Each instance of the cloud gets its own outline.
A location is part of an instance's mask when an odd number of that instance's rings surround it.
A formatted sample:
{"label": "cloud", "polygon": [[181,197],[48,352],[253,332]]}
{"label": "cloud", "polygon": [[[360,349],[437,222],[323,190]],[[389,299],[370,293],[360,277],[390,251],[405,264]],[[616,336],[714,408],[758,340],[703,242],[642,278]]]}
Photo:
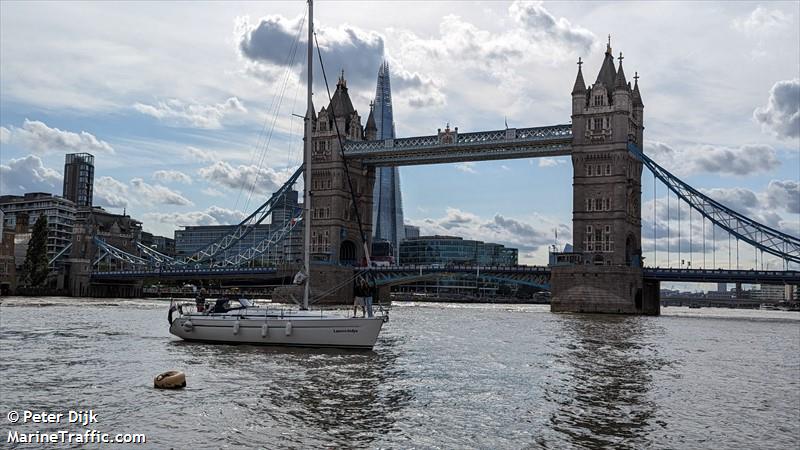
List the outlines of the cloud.
{"label": "cloud", "polygon": [[167,205],[186,206],[191,206],[194,204],[179,192],[174,191],[164,186],[158,185],[150,185],[140,178],[133,178],[130,182],[133,191],[142,202]]}
{"label": "cloud", "polygon": [[21,127],[1,128],[0,133],[0,139],[4,143],[15,143],[33,152],[41,154],[49,152],[79,153],[78,152],[114,154],[114,148],[107,142],[100,140],[90,133],[85,131],[78,133],[52,128],[40,121],[33,121],[26,118]]}
{"label": "cloud", "polygon": [[[302,33],[296,48],[294,44],[298,28],[302,27],[302,16],[291,19],[276,15],[263,18],[256,24],[251,24],[248,17],[237,18],[235,33],[241,55],[249,62],[245,71],[258,78],[270,82],[277,82],[281,74],[279,67],[296,68],[299,80],[305,80],[305,59],[301,57],[306,44]],[[344,70],[349,87],[364,90],[373,90],[379,68],[386,58],[384,37],[378,33],[347,25],[336,28],[318,27],[317,34],[331,89],[340,71]],[[394,91],[405,93],[400,97],[416,108],[445,105],[445,97],[434,80],[419,73],[393,68],[391,78]],[[315,73],[322,74],[315,58]],[[289,50],[300,48],[298,53]]]}
{"label": "cloud", "polygon": [[213,164],[198,170],[199,175],[204,179],[212,183],[231,189],[240,189],[248,191],[252,190],[257,193],[264,194],[275,192],[291,175],[296,168],[288,168],[283,170],[277,171],[270,168],[260,168],[254,165],[241,165],[234,167],[228,163],[223,161],[218,161]]}
{"label": "cloud", "polygon": [[109,176],[103,176],[96,180],[94,185],[93,202],[96,205],[117,208],[129,207],[129,196],[128,187],[123,183]]}
{"label": "cloud", "polygon": [[595,39],[594,35],[587,29],[573,25],[565,18],[556,18],[543,7],[541,2],[533,2],[515,1],[509,8],[509,14],[528,33],[533,37],[567,45],[579,51],[586,52],[590,49]]}
{"label": "cloud", "polygon": [[553,229],[557,227],[560,239],[567,239],[571,236],[570,227],[565,224],[561,224],[539,217],[530,224],[514,218],[508,218],[500,214],[496,214],[490,219],[484,219],[472,213],[455,208],[447,208],[444,216],[439,218],[427,218],[415,224],[421,227],[422,233],[426,235],[453,235],[471,239],[504,244],[531,253],[536,251],[552,242]]}
{"label": "cloud", "polygon": [[238,97],[230,97],[225,102],[214,104],[202,104],[195,102],[187,103],[177,99],[171,99],[164,101],[160,101],[155,105],[139,103],[134,104],[133,108],[143,114],[149,115],[163,121],[170,126],[203,128],[204,129],[216,129],[221,128],[222,119],[233,114],[248,112]]}
{"label": "cloud", "polygon": [[733,27],[739,31],[749,34],[756,34],[773,32],[779,28],[790,23],[790,19],[784,13],[779,10],[769,10],[761,6],[757,6],[746,18],[738,18],[733,20]]}
{"label": "cloud", "polygon": [[761,124],[763,130],[767,130],[781,138],[800,138],[800,79],[796,78],[792,80],[777,81],[770,90],[766,106],[756,108],[753,114],[754,119]]}
{"label": "cloud", "polygon": [[[374,83],[377,71],[384,58],[384,38],[374,31],[367,31],[346,24],[338,28],[316,27],[317,37],[330,84],[334,81],[340,70],[344,69],[349,83],[364,86],[368,83]],[[302,17],[288,19],[281,16],[267,16],[254,25],[250,24],[248,17],[237,19],[236,32],[239,50],[247,60],[280,66],[295,66],[301,69],[301,80],[305,77],[305,58],[303,58],[306,42],[303,34],[299,40],[297,53],[293,59],[287,56],[294,45],[295,39],[302,24]]]}
{"label": "cloud", "polygon": [[152,178],[155,180],[165,182],[170,182],[188,184],[192,184],[192,180],[189,176],[184,173],[180,171],[174,170],[158,170],[153,173]]}
{"label": "cloud", "polygon": [[768,186],[765,195],[767,200],[766,204],[773,208],[777,208],[784,209],[790,213],[795,214],[800,214],[800,185],[797,181],[785,180],[771,180]]}
{"label": "cloud", "polygon": [[5,164],[0,164],[0,187],[3,194],[12,194],[19,195],[28,192],[36,192],[59,193],[61,190],[63,179],[62,175],[56,170],[45,167],[41,159],[35,155],[29,155],[24,157],[10,160]]}
{"label": "cloud", "polygon": [[187,146],[186,153],[190,158],[199,162],[214,162],[220,159],[217,154],[212,151],[204,150],[196,148],[197,147]]}
{"label": "cloud", "polygon": [[212,206],[203,211],[194,211],[182,213],[165,213],[153,212],[144,214],[145,223],[152,222],[170,225],[176,228],[182,226],[213,225],[227,225],[238,224],[246,217],[245,213],[216,206]]}
{"label": "cloud", "polygon": [[476,163],[474,162],[464,162],[460,163],[456,163],[455,166],[456,170],[458,170],[462,172],[474,174],[477,173],[477,172],[474,167]]}
{"label": "cloud", "polygon": [[547,157],[539,158],[538,163],[538,167],[555,167],[562,164],[566,164],[566,160],[562,159],[553,158]]}
{"label": "cloud", "polygon": [[94,203],[98,205],[112,207],[126,207],[132,204],[147,206],[158,205],[193,206],[192,202],[180,193],[161,185],[150,185],[140,178],[134,178],[127,184],[108,176],[104,176],[98,179],[95,183]]}
{"label": "cloud", "polygon": [[692,175],[702,173],[712,173],[728,175],[748,175],[763,172],[767,172],[778,167],[780,162],[774,149],[767,145],[745,145],[735,148],[719,146],[703,145],[675,149],[663,143],[657,142],[648,142],[645,148],[648,155],[669,171],[679,175]]}

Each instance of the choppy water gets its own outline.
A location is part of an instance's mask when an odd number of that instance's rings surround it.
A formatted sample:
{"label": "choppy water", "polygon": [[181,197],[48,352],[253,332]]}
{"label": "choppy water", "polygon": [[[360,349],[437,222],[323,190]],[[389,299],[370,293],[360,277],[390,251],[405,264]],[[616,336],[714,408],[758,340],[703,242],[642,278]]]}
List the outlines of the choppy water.
{"label": "choppy water", "polygon": [[[10,298],[0,308],[0,447],[5,446],[8,430],[38,431],[83,428],[60,425],[14,426],[5,420],[8,410],[65,411],[71,409],[93,409],[98,415],[97,430],[113,433],[146,433],[149,448],[325,447],[516,448],[797,448],[800,443],[800,313],[665,307],[661,318],[552,314],[543,306],[412,304],[395,305],[375,351],[296,350],[248,346],[218,346],[181,342],[167,333],[166,303],[144,300],[32,299]],[[153,390],[152,377],[173,367],[187,372],[189,388],[181,391]]]}

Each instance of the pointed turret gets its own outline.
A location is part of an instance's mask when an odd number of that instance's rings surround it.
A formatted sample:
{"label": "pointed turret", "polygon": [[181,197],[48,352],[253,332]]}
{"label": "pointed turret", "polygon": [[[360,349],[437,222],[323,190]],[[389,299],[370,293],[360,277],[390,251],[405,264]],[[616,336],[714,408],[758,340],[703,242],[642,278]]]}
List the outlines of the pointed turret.
{"label": "pointed turret", "polygon": [[633,96],[633,103],[634,107],[640,108],[644,106],[642,101],[641,96],[638,85],[638,72],[636,72],[634,77],[635,83],[634,81],[633,93],[632,98]]}
{"label": "pointed turret", "polygon": [[610,43],[610,35],[609,40],[602,65],[597,77],[595,83],[603,83],[609,91],[613,88],[616,77],[616,71],[614,65],[614,60]]}
{"label": "pointed turret", "polygon": [[622,52],[620,52],[619,61],[619,65],[614,84],[615,89],[627,89],[627,81],[624,72],[622,62],[623,59]]}
{"label": "pointed turret", "polygon": [[581,94],[585,94],[586,88],[582,72],[581,66],[583,63],[579,57],[578,64],[579,69],[572,91],[572,95]]}
{"label": "pointed turret", "polygon": [[376,139],[378,131],[374,116],[374,102],[370,102],[370,112],[366,124],[365,131],[365,135],[366,139],[371,140]]}

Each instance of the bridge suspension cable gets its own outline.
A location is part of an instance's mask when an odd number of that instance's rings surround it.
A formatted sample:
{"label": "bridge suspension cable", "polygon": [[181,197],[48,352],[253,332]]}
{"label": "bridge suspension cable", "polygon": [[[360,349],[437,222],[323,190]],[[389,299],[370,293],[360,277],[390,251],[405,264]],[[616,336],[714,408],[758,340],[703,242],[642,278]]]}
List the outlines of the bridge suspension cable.
{"label": "bridge suspension cable", "polygon": [[684,200],[690,207],[696,209],[701,215],[728,232],[730,241],[730,235],[735,236],[737,241],[737,268],[739,267],[738,242],[741,240],[763,251],[783,259],[788,262],[800,263],[800,238],[792,236],[757,222],[729,208],[701,193],[663,168],[645,154],[634,143],[628,143],[628,150],[638,158],[672,191],[678,196],[679,200]]}

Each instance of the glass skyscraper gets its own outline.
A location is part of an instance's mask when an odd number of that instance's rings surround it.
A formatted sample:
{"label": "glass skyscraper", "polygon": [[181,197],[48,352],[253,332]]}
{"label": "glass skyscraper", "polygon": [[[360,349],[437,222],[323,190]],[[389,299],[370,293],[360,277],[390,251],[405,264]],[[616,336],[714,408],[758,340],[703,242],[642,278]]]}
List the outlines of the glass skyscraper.
{"label": "glass skyscraper", "polygon": [[[399,245],[405,236],[399,172],[398,167],[382,167],[376,169],[376,176],[373,195],[373,236],[375,240],[385,240],[391,242],[395,257],[399,256]],[[391,139],[395,138],[389,68],[388,63],[384,62],[379,69],[377,83],[373,114],[377,131],[377,139]]]}

